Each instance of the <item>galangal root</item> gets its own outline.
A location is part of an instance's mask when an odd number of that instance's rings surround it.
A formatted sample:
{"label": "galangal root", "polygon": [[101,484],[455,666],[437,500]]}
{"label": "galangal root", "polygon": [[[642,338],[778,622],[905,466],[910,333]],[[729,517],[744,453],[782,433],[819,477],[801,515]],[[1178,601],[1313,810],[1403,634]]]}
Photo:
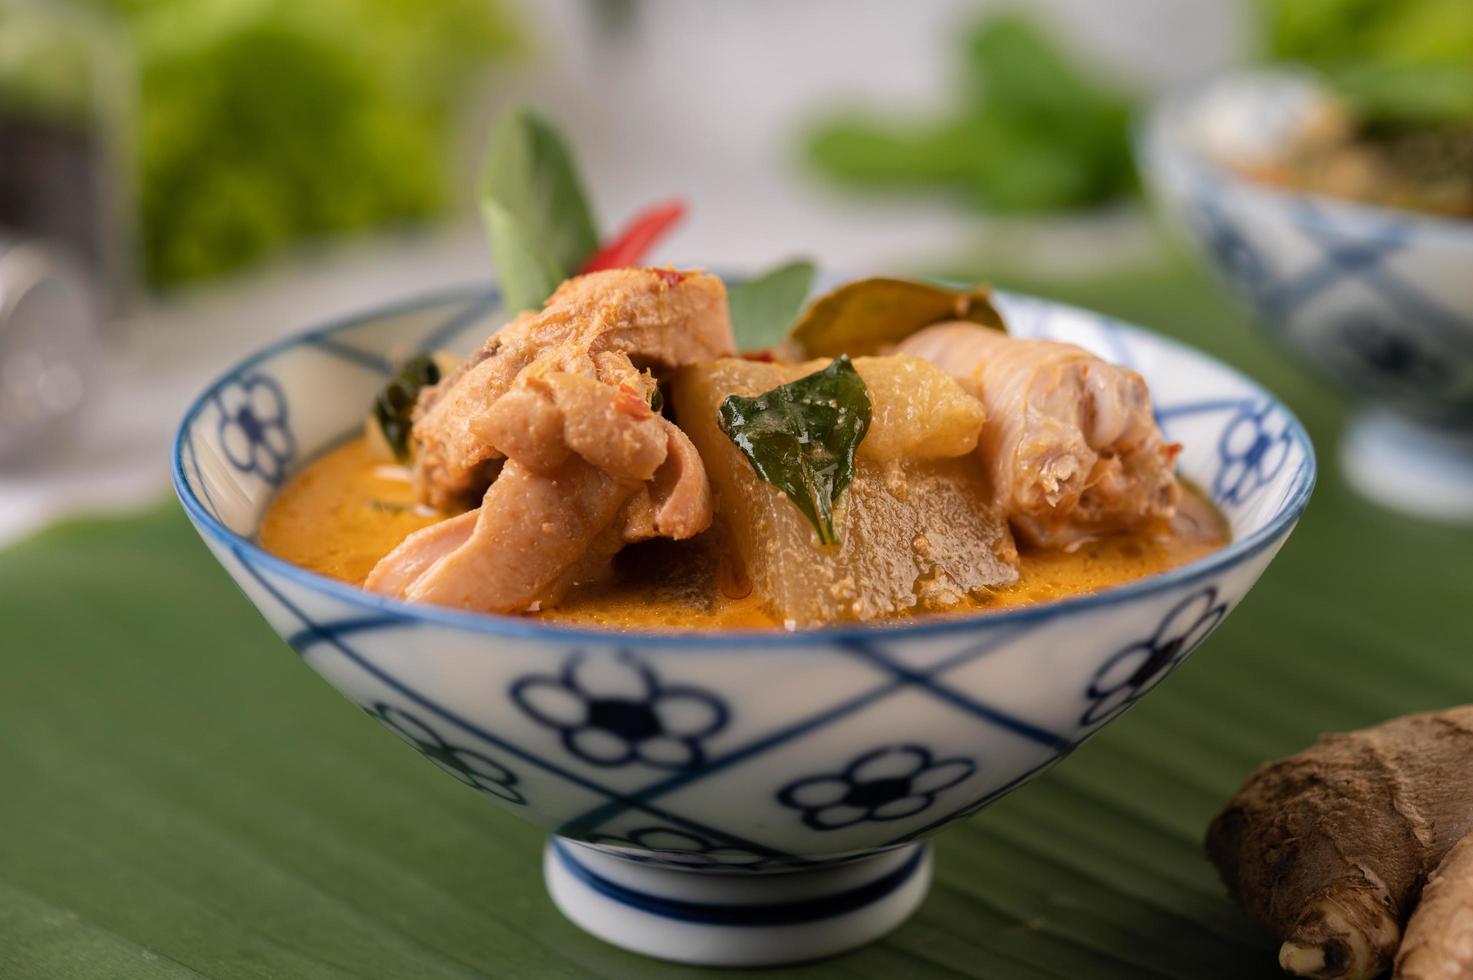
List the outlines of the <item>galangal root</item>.
{"label": "galangal root", "polygon": [[1473,705],[1440,712],[1408,716],[1362,731],[1324,736],[1304,752],[1259,767],[1208,830],[1206,848],[1233,897],[1257,920],[1282,940],[1279,958],[1283,970],[1298,976],[1368,980],[1393,967],[1396,980],[1468,980],[1473,977],[1473,809],[1468,796],[1473,775]]}

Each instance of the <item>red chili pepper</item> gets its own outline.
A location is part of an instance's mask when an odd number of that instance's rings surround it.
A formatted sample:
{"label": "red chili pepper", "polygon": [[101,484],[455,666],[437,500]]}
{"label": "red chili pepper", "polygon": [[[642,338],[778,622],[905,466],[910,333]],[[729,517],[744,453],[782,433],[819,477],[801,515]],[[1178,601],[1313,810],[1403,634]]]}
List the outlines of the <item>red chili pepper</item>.
{"label": "red chili pepper", "polygon": [[579,270],[579,274],[608,269],[625,268],[638,265],[654,244],[670,230],[686,213],[685,201],[677,199],[650,207],[636,215],[617,236],[604,244],[587,259]]}
{"label": "red chili pepper", "polygon": [[615,410],[635,418],[641,419],[649,417],[653,414],[652,408],[646,399],[634,388],[626,383],[620,383],[618,387],[619,394],[613,402]]}

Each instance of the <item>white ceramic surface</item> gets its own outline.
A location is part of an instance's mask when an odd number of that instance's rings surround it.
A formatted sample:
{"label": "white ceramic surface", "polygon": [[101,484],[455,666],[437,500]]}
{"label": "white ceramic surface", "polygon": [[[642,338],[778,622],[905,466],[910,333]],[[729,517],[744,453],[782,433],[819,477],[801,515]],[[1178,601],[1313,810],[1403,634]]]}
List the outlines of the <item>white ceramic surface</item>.
{"label": "white ceramic surface", "polygon": [[1227,75],[1162,103],[1142,130],[1137,149],[1146,182],[1167,215],[1271,334],[1305,363],[1340,386],[1359,408],[1342,448],[1344,472],[1360,491],[1388,506],[1441,519],[1473,520],[1473,222],[1384,208],[1260,184],[1237,174],[1220,161],[1272,159],[1326,95],[1308,75],[1257,70]]}
{"label": "white ceramic surface", "polygon": [[544,873],[552,899],[566,916],[595,936],[637,952],[683,962],[730,967],[752,967],[788,964],[836,954],[877,939],[905,920],[925,898],[933,873],[929,843],[916,843],[804,873],[747,875],[739,878],[693,874],[635,862],[555,837],[545,846]]}
{"label": "white ceramic surface", "polygon": [[1242,599],[1289,534],[1312,490],[1313,450],[1296,418],[1252,381],[1190,349],[1095,314],[1016,295],[998,297],[1015,334],[1073,340],[1138,369],[1150,381],[1167,435],[1184,444],[1180,469],[1211,495],[1232,526],[1234,543],[1196,564],[1100,594],[983,617],[806,632],[616,633],[409,605],[322,578],[263,552],[253,541],[264,506],[284,478],[322,451],[355,432],[392,359],[416,349],[473,349],[501,320],[494,292],[471,291],[428,298],[334,325],[273,346],[233,368],[202,393],[181,424],[172,464],[177,493],[207,545],[296,654],[349,698],[446,771],[501,806],[557,835],[573,865],[548,852],[549,888],[569,917],[600,936],[653,955],[713,964],[797,961],[858,945],[897,923],[921,899],[929,873],[923,853],[908,846],[986,806],[1058,761],[1160,682]]}

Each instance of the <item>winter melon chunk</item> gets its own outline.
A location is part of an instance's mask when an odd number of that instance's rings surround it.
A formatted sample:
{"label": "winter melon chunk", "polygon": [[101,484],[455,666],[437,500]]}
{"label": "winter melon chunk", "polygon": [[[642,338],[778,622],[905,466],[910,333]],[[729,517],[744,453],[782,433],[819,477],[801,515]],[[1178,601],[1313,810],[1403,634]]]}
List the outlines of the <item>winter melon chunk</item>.
{"label": "winter melon chunk", "polygon": [[810,626],[953,608],[971,597],[1017,581],[1017,552],[1005,520],[993,506],[984,466],[974,451],[984,419],[981,403],[943,372],[916,357],[860,357],[853,362],[869,394],[872,420],[856,454],[854,476],[835,509],[839,543],[822,545],[814,525],[783,492],[760,478],[749,460],[721,427],[720,406],[729,395],[755,396],[824,368],[828,360],[785,365],[729,359],[681,369],[671,381],[675,417],[700,453],[716,494],[718,523],[727,550],[770,613],[790,626]]}

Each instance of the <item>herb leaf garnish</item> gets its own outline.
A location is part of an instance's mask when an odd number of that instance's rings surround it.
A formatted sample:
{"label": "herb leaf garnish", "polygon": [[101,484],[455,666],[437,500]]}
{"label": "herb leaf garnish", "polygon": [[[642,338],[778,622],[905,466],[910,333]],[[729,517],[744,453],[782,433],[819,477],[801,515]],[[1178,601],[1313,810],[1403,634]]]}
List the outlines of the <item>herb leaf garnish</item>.
{"label": "herb leaf garnish", "polygon": [[1004,321],[990,302],[990,291],[982,284],[962,291],[927,282],[886,278],[869,278],[847,283],[814,300],[793,327],[791,335],[809,357],[873,354],[932,324],[947,320],[966,320],[1005,331]]}
{"label": "herb leaf garnish", "polygon": [[402,463],[408,463],[410,455],[409,443],[412,426],[412,412],[420,390],[439,381],[441,376],[440,370],[430,353],[420,353],[410,357],[401,364],[393,377],[375,398],[372,408],[373,416],[395,456]]}
{"label": "herb leaf garnish", "polygon": [[838,544],[834,517],[841,495],[854,479],[856,451],[871,424],[872,404],[867,387],[848,356],[837,357],[824,369],[754,397],[728,395],[719,409],[721,428],[747,458],[760,478],[783,492],[813,524],[822,544]]}
{"label": "herb leaf garnish", "polygon": [[496,127],[480,184],[482,214],[497,263],[507,309],[512,312],[538,307],[563,279],[574,273],[599,245],[596,224],[577,173],[571,151],[549,121],[525,107],[507,114]]}
{"label": "herb leaf garnish", "polygon": [[797,260],[783,264],[747,280],[727,282],[730,317],[737,348],[743,350],[767,348],[781,342],[807,298],[816,271],[813,263],[806,260]]}

